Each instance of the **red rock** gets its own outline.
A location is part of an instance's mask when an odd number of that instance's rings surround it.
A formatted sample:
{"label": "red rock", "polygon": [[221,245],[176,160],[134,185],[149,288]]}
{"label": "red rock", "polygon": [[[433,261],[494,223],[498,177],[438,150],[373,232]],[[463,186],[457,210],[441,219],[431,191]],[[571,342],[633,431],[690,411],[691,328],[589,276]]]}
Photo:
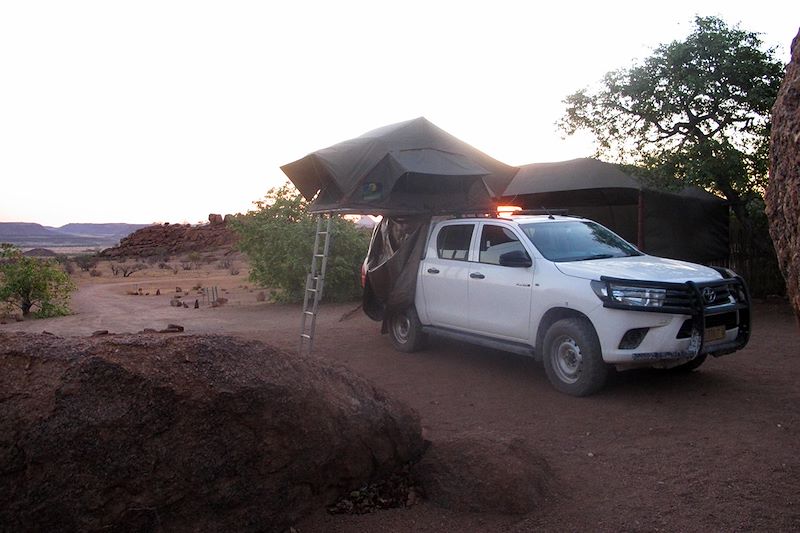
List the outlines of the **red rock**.
{"label": "red rock", "polygon": [[798,203],[798,192],[800,188],[800,32],[792,44],[792,58],[786,70],[786,74],[772,111],[772,122],[770,144],[770,177],[765,199],[771,235],[783,275],[786,282],[787,294],[800,324],[800,203]]}
{"label": "red rock", "polygon": [[4,531],[286,531],[296,520],[377,478],[392,473],[421,453],[423,445],[419,418],[412,410],[387,396],[348,370],[318,359],[285,353],[261,343],[220,336],[125,335],[63,338],[28,334],[0,334],[0,473],[0,523]]}

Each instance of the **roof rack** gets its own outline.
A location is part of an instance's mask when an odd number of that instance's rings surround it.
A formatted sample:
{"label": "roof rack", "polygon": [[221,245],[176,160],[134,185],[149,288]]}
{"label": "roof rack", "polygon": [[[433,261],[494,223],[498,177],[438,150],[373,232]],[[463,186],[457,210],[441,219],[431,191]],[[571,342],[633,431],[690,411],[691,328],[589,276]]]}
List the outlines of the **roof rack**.
{"label": "roof rack", "polygon": [[516,211],[511,214],[515,215],[550,215],[569,216],[569,209],[547,209],[543,208],[541,209],[527,209]]}

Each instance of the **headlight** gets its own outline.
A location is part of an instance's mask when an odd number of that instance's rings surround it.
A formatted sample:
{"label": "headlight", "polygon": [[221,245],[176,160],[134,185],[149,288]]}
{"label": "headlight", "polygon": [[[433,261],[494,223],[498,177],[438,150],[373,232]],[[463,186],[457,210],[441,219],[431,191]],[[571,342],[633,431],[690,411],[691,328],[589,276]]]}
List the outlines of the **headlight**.
{"label": "headlight", "polygon": [[622,285],[615,283],[609,283],[598,281],[592,281],[591,286],[596,295],[603,301],[646,307],[659,307],[663,306],[667,290],[659,288],[651,288]]}

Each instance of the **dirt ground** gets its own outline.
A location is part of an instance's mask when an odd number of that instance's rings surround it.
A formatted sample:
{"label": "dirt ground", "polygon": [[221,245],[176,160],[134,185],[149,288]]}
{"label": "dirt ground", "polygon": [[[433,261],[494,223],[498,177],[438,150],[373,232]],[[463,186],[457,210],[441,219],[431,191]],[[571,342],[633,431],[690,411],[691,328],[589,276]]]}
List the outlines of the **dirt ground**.
{"label": "dirt ground", "polygon": [[[395,353],[378,325],[359,312],[342,320],[356,304],[326,305],[321,308],[314,354],[354,369],[420,412],[426,438],[434,440],[463,433],[514,436],[525,440],[548,460],[556,476],[556,487],[538,511],[521,517],[449,512],[426,501],[408,508],[363,515],[328,515],[324,510],[296,525],[298,532],[425,531],[679,531],[800,530],[800,331],[789,308],[784,303],[756,304],[752,339],[746,350],[707,362],[700,370],[684,376],[658,371],[635,371],[617,374],[603,392],[584,399],[559,394],[549,384],[540,366],[526,358],[441,340],[432,342],[426,351],[413,354]],[[300,307],[256,302],[257,291],[243,277],[212,271],[147,278],[80,280],[80,289],[73,299],[74,316],[0,325],[0,331],[47,331],[60,335],[87,335],[98,329],[131,333],[145,328],[161,329],[171,322],[185,326],[187,333],[225,333],[262,340],[291,351],[298,346]],[[223,307],[178,308],[168,305],[177,285],[191,293],[183,298],[194,304],[193,285],[224,287],[231,301]],[[141,287],[149,296],[127,295]]]}

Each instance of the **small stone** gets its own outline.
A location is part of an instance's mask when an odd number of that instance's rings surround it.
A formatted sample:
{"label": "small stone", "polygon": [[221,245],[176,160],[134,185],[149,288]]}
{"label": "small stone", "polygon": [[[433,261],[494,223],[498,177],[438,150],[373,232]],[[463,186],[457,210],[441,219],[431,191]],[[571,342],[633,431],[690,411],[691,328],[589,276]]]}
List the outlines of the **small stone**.
{"label": "small stone", "polygon": [[588,452],[587,455],[589,457],[594,457],[595,455],[594,453],[590,452]]}

